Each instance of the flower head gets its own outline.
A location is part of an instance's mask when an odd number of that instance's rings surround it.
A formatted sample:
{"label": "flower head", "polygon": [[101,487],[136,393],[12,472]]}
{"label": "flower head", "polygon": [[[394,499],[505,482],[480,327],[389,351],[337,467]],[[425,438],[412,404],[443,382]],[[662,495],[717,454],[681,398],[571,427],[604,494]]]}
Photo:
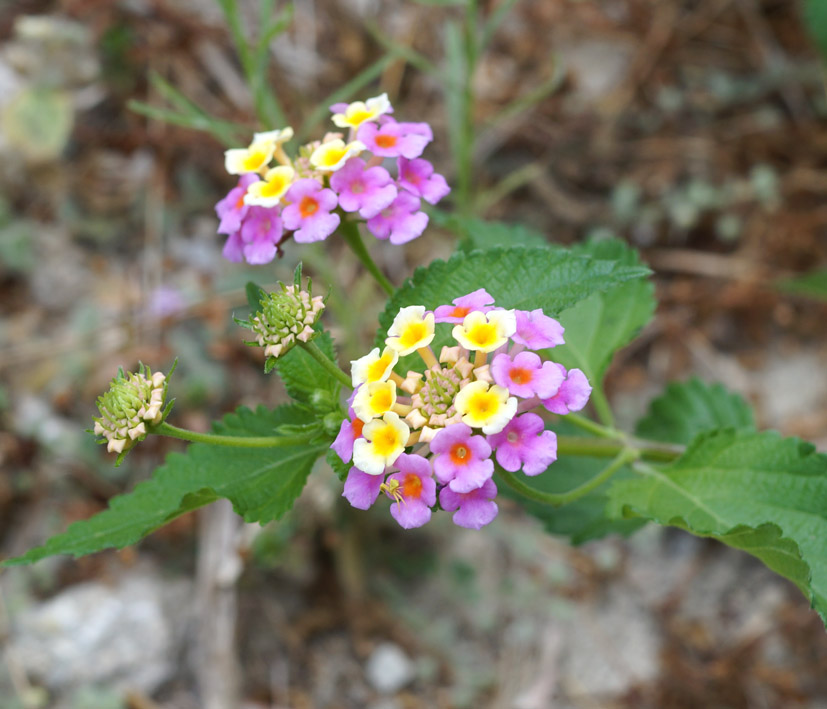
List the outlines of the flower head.
{"label": "flower head", "polygon": [[544,314],[540,308],[532,311],[516,310],[516,330],[513,338],[514,342],[525,346],[533,350],[551,348],[564,343],[563,335],[565,330],[558,321]]}
{"label": "flower head", "polygon": [[396,403],[396,384],[391,381],[379,381],[363,384],[356,392],[352,407],[357,417],[366,423],[377,417],[381,416],[391,410]]}
{"label": "flower head", "polygon": [[334,104],[331,108],[334,113],[332,120],[335,125],[341,128],[357,129],[366,122],[378,120],[380,116],[391,113],[393,109],[385,92],[379,96],[367,99],[365,102],[357,101],[350,104]]}
{"label": "flower head", "polygon": [[307,291],[300,288],[300,268],[297,268],[294,285],[289,286],[279,283],[280,289],[268,294],[262,293],[259,311],[248,321],[237,321],[238,323],[250,328],[256,336],[255,342],[247,344],[257,344],[264,347],[265,356],[278,358],[291,349],[298,341],[308,342],[318,334],[313,327],[325,309],[323,296],[312,296],[312,284],[308,281]]}
{"label": "flower head", "polygon": [[282,221],[277,211],[261,207],[251,207],[249,212],[240,230],[241,250],[247,262],[251,264],[263,264],[271,262],[276,254],[283,235]]}
{"label": "flower head", "polygon": [[221,234],[231,234],[240,230],[244,218],[249,208],[245,200],[245,195],[249,186],[260,179],[257,174],[248,173],[241,176],[236,187],[231,190],[226,197],[215,205],[215,211],[220,220],[217,232]]}
{"label": "flower head", "polygon": [[168,413],[170,406],[164,407],[167,390],[167,377],[161,372],[152,373],[150,368],[141,364],[138,373],[126,373],[121,369],[111,382],[109,390],[98,398],[97,403],[100,417],[95,418],[93,433],[102,437],[101,443],[106,442],[108,452],[115,452],[119,454],[116,465],[119,465],[125,455],[132,447],[145,438],[149,431],[147,427],[161,423]]}
{"label": "flower head", "polygon": [[228,173],[235,175],[258,172],[267,166],[272,159],[276,146],[270,140],[254,140],[247,149],[230,149],[225,151],[225,168]]}
{"label": "flower head", "polygon": [[563,365],[556,364],[565,378],[555,395],[541,401],[545,408],[553,413],[563,415],[581,410],[587,404],[592,388],[585,374],[579,369],[572,369],[567,371]]}

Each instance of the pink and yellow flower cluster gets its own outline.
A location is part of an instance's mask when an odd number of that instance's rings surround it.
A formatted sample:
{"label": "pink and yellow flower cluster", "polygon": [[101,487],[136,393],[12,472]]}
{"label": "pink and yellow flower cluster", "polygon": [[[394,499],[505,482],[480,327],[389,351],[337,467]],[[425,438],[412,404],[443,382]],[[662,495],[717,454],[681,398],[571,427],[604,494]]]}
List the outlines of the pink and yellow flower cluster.
{"label": "pink and yellow flower cluster", "polygon": [[[323,139],[301,147],[296,158],[289,157],[283,146],[295,136],[291,127],[255,134],[248,148],[226,150],[225,167],[230,174],[239,176],[239,183],[215,207],[220,221],[218,232],[228,236],[222,254],[231,261],[262,264],[271,262],[291,236],[298,244],[324,240],[334,232],[344,219],[362,219],[375,238],[401,244],[421,236],[429,218],[421,209],[421,199],[434,205],[450,191],[444,177],[434,172],[433,164],[420,157],[434,136],[428,123],[398,122],[392,118],[393,109],[386,94],[365,101],[331,106],[333,124],[347,132],[328,133]],[[385,166],[385,161],[395,161],[395,177]]]}
{"label": "pink and yellow flower cluster", "polygon": [[[460,526],[478,529],[492,521],[497,514],[494,459],[506,471],[538,476],[557,458],[556,434],[545,429],[543,418],[530,410],[538,408],[561,415],[582,409],[592,390],[583,372],[541,358],[538,352],[564,343],[562,325],[539,310],[528,311],[499,309],[483,288],[427,312],[424,306],[402,307],[388,331],[383,351],[378,348],[352,363],[353,394],[349,400],[349,412],[332,447],[343,462],[352,464],[342,493],[355,508],[368,509],[382,493],[393,501],[390,513],[403,528],[415,528],[429,522],[434,506],[454,512],[453,521]],[[455,346],[443,346],[437,357],[431,346],[438,324],[451,325]],[[424,372],[409,370],[404,377],[394,371],[400,357],[417,352],[424,364]]]}

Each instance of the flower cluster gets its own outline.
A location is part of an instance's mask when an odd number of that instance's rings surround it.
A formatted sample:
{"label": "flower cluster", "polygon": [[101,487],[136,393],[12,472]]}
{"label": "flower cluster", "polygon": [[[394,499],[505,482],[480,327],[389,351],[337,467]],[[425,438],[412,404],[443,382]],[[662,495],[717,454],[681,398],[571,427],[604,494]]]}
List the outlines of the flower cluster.
{"label": "flower cluster", "polygon": [[[438,499],[441,509],[454,512],[453,521],[460,526],[479,529],[497,517],[494,459],[506,471],[538,476],[557,458],[556,434],[545,429],[543,418],[530,410],[540,407],[559,415],[583,409],[592,390],[583,372],[543,359],[536,353],[564,343],[562,326],[539,309],[531,311],[501,309],[483,288],[427,312],[424,306],[402,307],[389,330],[384,350],[376,349],[352,363],[353,394],[349,401],[349,417],[344,420],[332,448],[345,464],[353,461],[342,493],[355,508],[368,509],[382,492],[393,501],[390,512],[403,528],[418,527],[428,522]],[[456,346],[442,348],[438,358],[430,346],[438,323],[449,323]],[[424,372],[408,371],[405,378],[393,371],[400,357],[417,352],[426,366]]]}
{"label": "flower cluster", "polygon": [[128,451],[148,434],[147,426],[158,425],[169,412],[164,407],[168,384],[166,376],[160,372],[152,373],[150,369],[141,364],[138,373],[130,372],[126,374],[121,369],[110,384],[110,389],[97,400],[100,417],[94,419],[93,434],[104,437],[100,442],[107,442],[107,452],[115,452],[119,454],[119,462]]}
{"label": "flower cluster", "polygon": [[[398,122],[390,116],[393,110],[386,94],[365,101],[331,106],[333,124],[347,132],[328,133],[324,138],[301,147],[296,158],[290,159],[283,146],[295,135],[291,127],[255,134],[248,148],[226,150],[225,167],[230,174],[239,175],[239,183],[215,207],[220,221],[218,233],[229,235],[222,253],[231,261],[264,264],[273,260],[286,240],[292,236],[298,244],[323,240],[332,234],[344,219],[362,219],[375,238],[401,244],[421,236],[429,218],[420,208],[422,199],[434,205],[450,191],[444,177],[434,172],[433,165],[419,156],[434,136],[428,123]],[[396,173],[395,178],[382,163],[395,159]]]}

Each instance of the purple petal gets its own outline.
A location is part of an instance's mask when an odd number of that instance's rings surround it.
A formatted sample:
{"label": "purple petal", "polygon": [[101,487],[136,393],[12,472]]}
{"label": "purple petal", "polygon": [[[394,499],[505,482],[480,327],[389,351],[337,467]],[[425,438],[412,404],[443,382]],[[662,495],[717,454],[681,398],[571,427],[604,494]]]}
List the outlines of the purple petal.
{"label": "purple petal", "polygon": [[383,481],[384,475],[369,475],[355,467],[352,467],[344,484],[343,496],[349,501],[352,506],[358,509],[367,510],[376,500],[380,492],[380,487]]}

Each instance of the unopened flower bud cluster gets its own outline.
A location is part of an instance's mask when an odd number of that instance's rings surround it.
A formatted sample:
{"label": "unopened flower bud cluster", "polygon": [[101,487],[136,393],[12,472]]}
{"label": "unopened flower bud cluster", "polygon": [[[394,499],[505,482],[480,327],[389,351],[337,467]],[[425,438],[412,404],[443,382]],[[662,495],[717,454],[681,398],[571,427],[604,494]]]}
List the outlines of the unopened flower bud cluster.
{"label": "unopened flower bud cluster", "polygon": [[[327,133],[322,139],[301,147],[292,159],[283,148],[295,135],[291,127],[255,134],[249,147],[225,151],[225,167],[230,174],[240,176],[238,184],[215,207],[220,221],[218,233],[229,235],[222,253],[231,261],[259,264],[269,263],[280,251],[285,241],[291,237],[300,244],[324,240],[334,232],[345,218],[365,220],[368,231],[378,239],[400,245],[420,236],[428,224],[428,217],[420,208],[422,199],[434,205],[450,191],[444,177],[435,172],[432,164],[420,156],[434,135],[428,123],[398,122],[391,117],[393,110],[386,93],[364,101],[331,105],[333,124],[344,132]],[[387,160],[395,163],[395,177],[383,166]]]}
{"label": "unopened flower bud cluster", "polygon": [[[441,509],[454,512],[453,521],[460,526],[479,529],[497,516],[494,458],[504,470],[533,476],[544,472],[557,458],[557,440],[554,432],[546,430],[542,417],[530,411],[538,407],[560,415],[583,409],[592,390],[583,372],[541,358],[537,353],[564,343],[562,325],[539,310],[527,311],[496,308],[492,297],[482,288],[427,313],[424,306],[402,307],[389,330],[384,351],[377,349],[352,363],[353,393],[348,414],[332,447],[343,462],[352,464],[342,493],[355,508],[368,509],[382,492],[393,501],[390,514],[406,529],[427,524],[438,499]],[[456,346],[442,348],[438,358],[430,347],[438,323],[450,323]],[[417,352],[425,365],[424,372],[408,371],[404,378],[393,371],[400,357]]]}
{"label": "unopened flower bud cluster", "polygon": [[313,327],[325,308],[323,296],[312,296],[310,292],[303,290],[297,285],[286,286],[281,283],[281,289],[270,294],[261,304],[261,309],[250,321],[250,327],[256,335],[256,342],[264,348],[265,357],[280,357],[293,347],[298,341],[308,342],[317,334]]}
{"label": "unopened flower bud cluster", "polygon": [[166,376],[160,372],[152,373],[149,367],[141,366],[139,372],[124,374],[122,369],[111,383],[109,391],[99,397],[97,401],[100,417],[95,419],[93,433],[106,439],[108,452],[125,453],[139,441],[144,439],[148,433],[147,426],[160,423],[163,417],[167,385]]}

